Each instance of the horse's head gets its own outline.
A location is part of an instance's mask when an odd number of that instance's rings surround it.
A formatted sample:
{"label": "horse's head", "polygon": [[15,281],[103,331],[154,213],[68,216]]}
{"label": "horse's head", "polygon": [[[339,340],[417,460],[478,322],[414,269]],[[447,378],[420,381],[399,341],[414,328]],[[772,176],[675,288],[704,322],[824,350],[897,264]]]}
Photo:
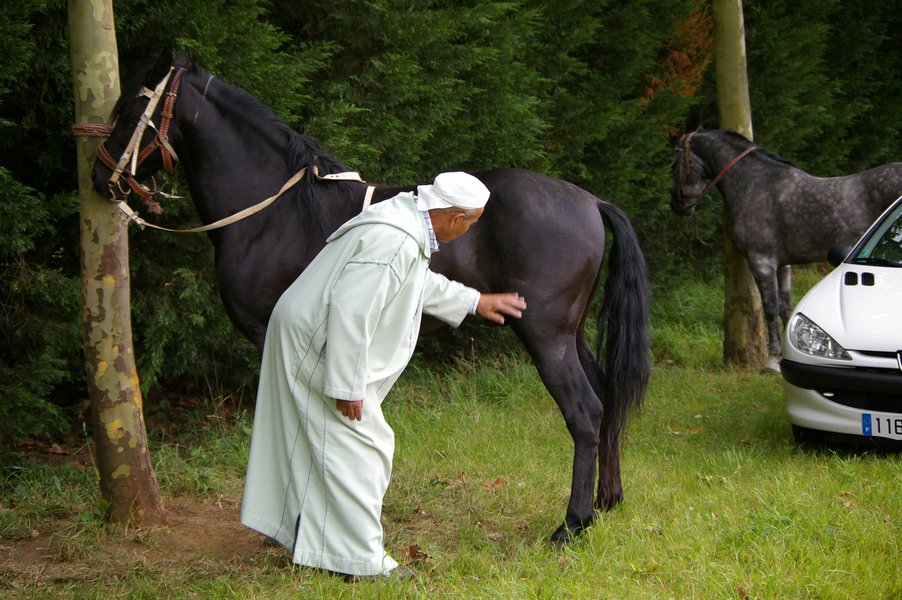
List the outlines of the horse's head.
{"label": "horse's head", "polygon": [[99,145],[93,171],[93,183],[98,192],[113,199],[123,200],[132,190],[148,204],[154,192],[140,183],[161,169],[173,172],[177,157],[169,141],[169,128],[174,114],[175,102],[182,76],[187,67],[174,64],[169,51],[163,51],[154,64],[144,68],[125,87],[113,111],[113,123],[109,137]]}
{"label": "horse's head", "polygon": [[708,170],[703,161],[692,152],[691,141],[694,133],[689,133],[680,137],[673,150],[671,161],[671,168],[673,175],[673,183],[670,206],[673,212],[685,216],[693,213],[698,202],[704,197],[708,190],[708,182],[710,178],[707,174]]}

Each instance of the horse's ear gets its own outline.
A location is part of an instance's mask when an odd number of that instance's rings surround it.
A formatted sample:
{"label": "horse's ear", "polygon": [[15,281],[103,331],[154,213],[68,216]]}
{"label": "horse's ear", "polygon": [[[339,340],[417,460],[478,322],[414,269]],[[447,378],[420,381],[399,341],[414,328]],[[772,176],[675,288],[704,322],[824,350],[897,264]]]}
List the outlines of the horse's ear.
{"label": "horse's ear", "polygon": [[172,57],[170,49],[164,46],[157,58],[155,65],[149,74],[148,79],[150,81],[159,81],[168,73],[172,62]]}
{"label": "horse's ear", "polygon": [[193,51],[189,48],[182,52],[174,62],[178,66],[188,68],[192,67],[194,63]]}
{"label": "horse's ear", "polygon": [[669,136],[669,142],[671,146],[675,145],[679,139],[681,139],[686,132],[686,126],[684,122],[675,130],[671,129]]}

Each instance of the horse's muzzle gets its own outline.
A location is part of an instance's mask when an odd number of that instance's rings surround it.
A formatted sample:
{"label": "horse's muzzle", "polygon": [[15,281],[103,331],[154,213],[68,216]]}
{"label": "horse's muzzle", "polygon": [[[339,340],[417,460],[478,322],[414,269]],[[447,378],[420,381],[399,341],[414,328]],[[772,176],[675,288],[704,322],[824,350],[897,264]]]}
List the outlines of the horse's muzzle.
{"label": "horse's muzzle", "polygon": [[678,189],[674,189],[671,194],[670,209],[675,213],[682,216],[688,216],[693,214],[698,203],[698,198],[690,197],[683,195]]}

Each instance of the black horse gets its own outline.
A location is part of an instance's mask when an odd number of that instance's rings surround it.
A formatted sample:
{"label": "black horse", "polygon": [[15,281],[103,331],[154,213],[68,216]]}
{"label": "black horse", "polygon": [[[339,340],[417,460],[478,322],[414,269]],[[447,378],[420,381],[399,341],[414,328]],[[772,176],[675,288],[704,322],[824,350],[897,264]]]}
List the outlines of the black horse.
{"label": "black horse", "polygon": [[890,203],[902,194],[902,163],[890,163],[854,175],[826,178],[812,176],[794,165],[755,145],[738,133],[702,129],[681,136],[674,149],[671,162],[674,180],[670,205],[674,213],[692,215],[699,201],[716,185],[725,200],[728,231],[736,247],[747,260],[760,294],[769,336],[768,369],[779,370],[778,362],[781,351],[781,330],[778,317],[786,324],[792,310],[791,289],[791,265],[824,261],[831,246],[852,244]]}
{"label": "black horse", "polygon": [[[619,436],[631,410],[641,403],[650,373],[645,261],[630,222],[622,211],[572,184],[526,170],[498,169],[475,174],[492,192],[483,216],[467,235],[435,254],[431,267],[450,278],[486,292],[518,291],[530,304],[522,319],[509,321],[532,358],[543,381],[562,412],[575,445],[570,498],[564,523],[553,533],[552,540],[562,543],[591,524],[595,509],[610,509],[622,500]],[[328,234],[361,210],[369,186],[362,182],[328,180],[325,175],[347,170],[336,160],[326,155],[313,139],[295,132],[252,96],[206,73],[183,54],[174,64],[168,52],[163,52],[154,64],[147,64],[128,84],[114,110],[115,125],[99,151],[93,174],[98,191],[122,201],[123,182],[146,197],[149,193],[138,181],[177,161],[183,169],[201,221],[209,223],[245,209],[276,190],[304,167],[307,175],[264,210],[209,234],[215,248],[217,277],[224,305],[237,328],[261,349],[269,316],[276,300],[321,249]],[[606,225],[614,232],[602,305],[598,317],[598,353],[604,353],[605,363],[601,365],[583,333],[590,300],[601,279]],[[375,188],[373,203],[390,198],[403,188]],[[129,168],[129,158],[117,159],[130,145],[136,157]],[[599,478],[597,499],[593,493],[597,467]],[[165,98],[158,109],[150,96]],[[141,121],[152,123],[142,132]]]}

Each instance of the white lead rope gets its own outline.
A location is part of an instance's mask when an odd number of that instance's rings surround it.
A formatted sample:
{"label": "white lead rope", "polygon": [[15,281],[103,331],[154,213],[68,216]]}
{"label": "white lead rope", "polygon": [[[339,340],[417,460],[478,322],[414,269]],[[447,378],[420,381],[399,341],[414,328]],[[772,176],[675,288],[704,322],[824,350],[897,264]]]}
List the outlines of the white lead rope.
{"label": "white lead rope", "polygon": [[[203,226],[184,229],[173,229],[160,226],[148,222],[130,208],[124,200],[117,202],[118,207],[124,214],[127,220],[135,222],[142,230],[146,227],[164,231],[180,233],[195,233],[208,231],[221,228],[248,217],[264,209],[273,203],[305,176],[307,169],[306,166],[289,179],[276,194],[254,205],[232,215]],[[315,165],[312,173],[319,179],[333,181],[358,181],[364,183],[357,172],[347,172],[330,174],[319,176],[318,169]],[[375,187],[368,184],[363,204],[362,211],[366,210],[370,205]]]}
{"label": "white lead rope", "polygon": [[[323,180],[348,181],[357,181],[362,183],[366,183],[360,176],[358,172],[353,171],[322,175],[319,174],[318,166],[314,166],[313,171],[316,178]],[[361,211],[362,213],[370,207],[375,187],[368,184]]]}
{"label": "white lead rope", "polygon": [[371,203],[375,187],[371,185],[368,185],[365,196],[361,212],[366,211],[369,207]]}

